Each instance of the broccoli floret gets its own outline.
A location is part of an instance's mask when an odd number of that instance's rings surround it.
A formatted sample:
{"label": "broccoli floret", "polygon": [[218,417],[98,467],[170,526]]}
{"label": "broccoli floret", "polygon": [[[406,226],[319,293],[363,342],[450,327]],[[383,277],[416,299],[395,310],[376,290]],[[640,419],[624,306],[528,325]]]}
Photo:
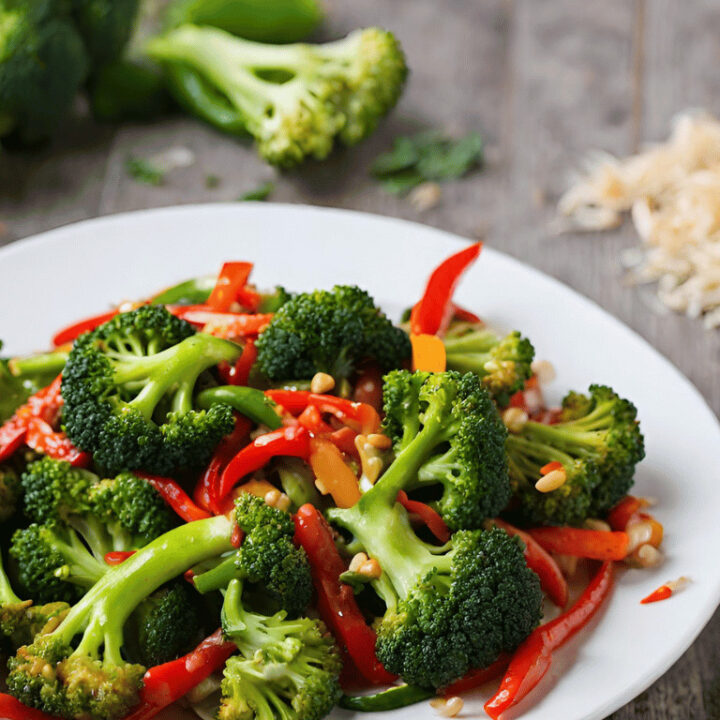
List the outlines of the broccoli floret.
{"label": "broccoli floret", "polygon": [[94,65],[102,65],[119,58],[133,31],[140,2],[136,0],[72,0],[74,18]]}
{"label": "broccoli floret", "polygon": [[232,521],[224,515],[183,525],[164,534],[106,573],[70,610],[55,629],[38,635],[31,644],[20,647],[9,663],[8,689],[13,695],[26,704],[52,714],[74,720],[120,720],[137,704],[145,666],[127,661],[123,656],[125,627],[129,618],[140,605],[159,588],[195,565],[232,550]]}
{"label": "broccoli floret", "polygon": [[15,132],[21,141],[31,143],[44,139],[58,126],[87,75],[89,58],[80,36],[62,0],[4,0],[0,8],[0,136]]}
{"label": "broccoli floret", "polygon": [[455,332],[452,325],[444,339],[448,369],[463,372],[472,372],[478,375],[500,405],[506,405],[511,395],[524,387],[524,383],[531,375],[531,366],[534,356],[534,349],[529,340],[516,331],[502,338],[488,328],[458,324]]}
{"label": "broccoli floret", "polygon": [[537,576],[526,566],[521,543],[501,530],[459,530],[443,547],[422,542],[412,529],[407,512],[396,500],[397,494],[417,470],[417,448],[424,443],[420,434],[352,508],[328,510],[328,518],[352,534],[352,551],[362,550],[379,562],[383,574],[371,584],[387,608],[377,628],[376,655],[389,671],[400,674],[405,681],[425,687],[440,687],[462,676],[470,669],[488,666],[504,651],[511,651],[523,641],[540,620],[542,596]]}
{"label": "broccoli floret", "polygon": [[240,580],[234,579],[230,584],[226,593],[222,614],[224,634],[238,646],[239,655],[231,657],[226,664],[222,686],[222,700],[218,715],[219,720],[319,720],[330,712],[340,696],[338,679],[341,668],[340,652],[322,622],[305,617],[289,620],[282,611],[270,616],[245,609],[242,594],[243,586]]}
{"label": "broccoli floret", "polygon": [[[318,45],[294,44],[276,46],[243,40],[217,28],[184,25],[150,41],[146,49],[151,58],[164,64],[169,71],[192,71],[205,94],[227,110],[221,127],[245,128],[256,139],[261,156],[270,163],[284,167],[297,165],[308,157],[323,159],[330,153],[336,138],[348,146],[357,143],[373,131],[380,119],[393,107],[400,95],[407,72],[404,57],[398,41],[391,33],[377,28],[358,30],[342,40]],[[187,102],[187,98],[181,95],[178,100]]]}
{"label": "broccoli floret", "polygon": [[401,367],[411,354],[409,339],[403,331],[395,327],[376,305],[368,293],[355,286],[335,286],[332,291],[319,290],[298,295],[282,306],[257,341],[259,369],[272,381],[311,378],[318,372],[327,372],[339,383],[348,380],[361,360],[372,359],[384,370]]}
{"label": "broccoli floret", "polygon": [[[550,426],[529,420],[517,434],[511,434],[507,441],[511,483],[516,512],[525,523],[550,525],[580,525],[587,517],[601,517],[628,492],[633,483],[635,465],[644,457],[644,442],[637,419],[635,406],[606,386],[592,385],[587,395],[571,391],[564,400],[560,421]],[[540,469],[549,462],[561,462],[567,477],[565,483],[551,493],[541,493],[535,489],[535,484],[542,474]]]}
{"label": "broccoli floret", "polygon": [[291,616],[297,616],[306,609],[312,595],[312,584],[307,556],[302,548],[298,548],[293,544],[294,526],[292,518],[288,513],[267,505],[264,500],[249,493],[242,493],[236,502],[238,524],[245,534],[241,547],[216,567],[194,578],[195,586],[202,592],[224,588],[234,578],[245,580],[250,590],[254,587],[261,588],[265,608],[283,609]]}
{"label": "broccoli floret", "polygon": [[223,361],[232,362],[241,354],[241,348],[234,343],[194,331],[190,324],[173,316],[161,306],[144,306],[133,311],[121,314],[75,341],[63,373],[62,394],[64,400],[63,419],[66,431],[75,445],[92,453],[95,462],[111,472],[141,468],[149,472],[168,474],[179,468],[202,466],[208,459],[219,440],[234,429],[233,411],[228,405],[218,404],[205,411],[197,411],[193,405],[195,385],[201,373]]}
{"label": "broccoli floret", "polygon": [[11,465],[7,464],[0,464],[0,524],[10,519],[14,514],[17,508],[21,495],[21,487],[19,475]]}
{"label": "broccoli floret", "polygon": [[393,474],[403,465],[407,468],[402,489],[409,491],[424,488],[441,491],[442,495],[433,504],[451,529],[473,529],[481,527],[484,520],[497,514],[506,506],[510,493],[506,456],[504,446],[507,433],[489,394],[475,375],[452,372],[434,374],[401,370],[389,373],[384,380],[384,431],[392,439],[396,458]]}

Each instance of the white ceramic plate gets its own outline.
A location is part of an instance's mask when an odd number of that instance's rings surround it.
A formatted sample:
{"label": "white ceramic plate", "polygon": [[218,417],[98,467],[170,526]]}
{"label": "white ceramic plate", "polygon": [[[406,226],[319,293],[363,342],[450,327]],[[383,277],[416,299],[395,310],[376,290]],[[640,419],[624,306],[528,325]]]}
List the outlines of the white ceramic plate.
{"label": "white ceramic plate", "polygon": [[[535,343],[538,358],[552,359],[559,375],[549,394],[558,401],[567,388],[585,389],[590,382],[605,382],[635,401],[646,438],[647,458],[639,467],[636,492],[659,498],[656,514],[666,527],[667,562],[657,571],[626,571],[620,577],[614,595],[601,617],[556,656],[548,678],[510,717],[594,720],[603,718],[648,687],[680,657],[711,616],[720,598],[720,567],[712,550],[720,545],[720,524],[716,518],[720,497],[720,431],[716,419],[692,384],[644,341],[598,307],[557,282],[489,248],[463,280],[457,300],[500,327],[522,329]],[[417,299],[433,266],[463,244],[460,238],[420,225],[351,212],[272,204],[236,204],[174,208],[115,216],[62,228],[0,250],[0,333],[10,354],[46,348],[53,331],[70,322],[108,308],[111,303],[139,297],[183,279],[215,271],[225,259],[246,259],[255,262],[254,278],[261,287],[280,283],[295,291],[352,282],[363,286],[394,315]],[[638,601],[663,581],[683,575],[691,576],[693,584],[669,601],[642,607]],[[427,704],[393,712],[398,720],[435,717]],[[481,692],[465,706],[463,716],[484,717]]]}

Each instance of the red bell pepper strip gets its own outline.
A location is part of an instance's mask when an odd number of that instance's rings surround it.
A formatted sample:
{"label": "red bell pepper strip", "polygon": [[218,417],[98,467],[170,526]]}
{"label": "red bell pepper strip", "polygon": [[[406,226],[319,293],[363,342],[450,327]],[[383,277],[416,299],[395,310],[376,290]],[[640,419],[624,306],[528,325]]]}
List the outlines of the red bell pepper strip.
{"label": "red bell pepper strip", "polygon": [[568,598],[568,588],[566,580],[557,564],[550,554],[529,534],[499,519],[494,519],[492,523],[506,531],[510,535],[519,536],[525,545],[525,557],[528,567],[538,575],[542,589],[548,596],[554,604],[561,608],[566,606]]}
{"label": "red bell pepper strip", "polygon": [[331,530],[321,513],[312,505],[304,504],[295,515],[295,539],[306,551],[310,564],[313,581],[318,597],[318,612],[340,643],[344,646],[358,670],[367,681],[373,684],[390,684],[397,678],[385,670],[375,654],[376,634],[368,625],[358,606],[352,588],[338,579],[347,568],[336,547]]}
{"label": "red bell pepper strip", "polygon": [[397,495],[397,500],[408,512],[417,515],[440,542],[445,543],[449,541],[451,533],[448,527],[440,515],[430,506],[422,502],[409,499],[406,492],[401,490]]}
{"label": "red bell pepper strip", "polygon": [[497,660],[487,667],[469,671],[466,675],[447,686],[441,690],[442,695],[447,698],[463,694],[475,689],[490,681],[502,676],[505,672],[510,662],[510,657],[503,653]]}
{"label": "red bell pepper strip", "polygon": [[208,466],[195,487],[193,498],[196,504],[205,510],[214,514],[222,514],[222,508],[219,499],[219,485],[221,473],[236,454],[246,445],[252,426],[251,421],[235,412],[235,427],[231,434],[223,438],[217,447]]}
{"label": "red bell pepper strip", "polygon": [[258,291],[246,286],[239,289],[236,295],[236,299],[239,304],[249,312],[256,312],[262,301],[262,297]]}
{"label": "red bell pepper strip", "polygon": [[192,306],[167,306],[168,310],[174,315],[198,327],[203,328],[205,332],[225,338],[251,336],[256,336],[267,326],[273,317],[273,313],[257,314],[231,313],[222,313],[213,311],[204,305],[196,305]]}
{"label": "red bell pepper strip", "polygon": [[454,303],[453,304],[453,319],[465,322],[477,324],[483,324],[482,318],[470,311]]}
{"label": "red bell pepper strip", "polygon": [[121,564],[130,557],[135,554],[135,550],[130,551],[112,551],[105,554],[104,559],[105,563],[112,566],[120,565]]}
{"label": "red bell pepper strip", "polygon": [[632,517],[646,506],[647,502],[633,496],[627,495],[613,507],[608,514],[607,521],[614,531],[624,531],[627,527]]}
{"label": "red bell pepper strip", "polygon": [[342,452],[356,459],[359,459],[359,452],[355,444],[355,438],[359,435],[355,431],[348,427],[343,427],[327,435],[327,438]]}
{"label": "red bell pepper strip", "polygon": [[530,529],[529,534],[548,552],[592,559],[620,561],[627,556],[629,544],[628,534],[624,532],[582,529],[570,527],[542,527]]}
{"label": "red bell pepper strip", "polygon": [[0,693],[0,720],[57,720],[55,717],[25,705],[14,697],[8,694]]}
{"label": "red bell pepper strip", "polygon": [[298,415],[310,405],[316,406],[321,413],[331,414],[344,424],[363,434],[377,433],[380,426],[380,420],[377,410],[370,405],[330,395],[312,393],[308,391],[280,390],[267,390],[265,394],[271,399],[293,415]]}
{"label": "red bell pepper strip", "polygon": [[211,310],[220,312],[229,310],[233,302],[237,301],[238,292],[245,287],[253,267],[253,263],[243,262],[225,262],[222,267],[214,287],[208,299],[207,304]]}
{"label": "red bell pepper strip", "polygon": [[24,444],[27,432],[26,424],[22,424],[14,422],[14,418],[10,418],[7,422],[0,426],[0,461],[3,461],[10,457]]}
{"label": "red bell pepper strip", "polygon": [[211,517],[210,513],[197,506],[183,489],[173,479],[149,474],[142,472],[135,472],[138,476],[146,479],[157,491],[162,497],[165,502],[175,511],[178,516],[186,522],[191,522],[204,519]]}
{"label": "red bell pepper strip", "polygon": [[91,458],[89,454],[80,450],[74,446],[64,432],[55,432],[50,424],[41,418],[33,417],[28,420],[25,442],[27,446],[36,451],[58,460],[65,460],[75,467],[86,467],[90,462]]}
{"label": "red bell pepper strip", "polygon": [[452,300],[454,292],[464,271],[478,258],[482,248],[482,243],[476,243],[448,257],[434,270],[429,279],[423,296],[418,304],[412,309],[410,322],[412,333],[416,335],[424,334],[437,335],[443,335],[453,315],[454,307]]}
{"label": "red bell pepper strip", "polygon": [[242,353],[233,366],[230,366],[225,363],[218,367],[221,376],[225,383],[230,385],[241,386],[247,385],[251,370],[257,358],[257,351],[254,340],[248,339],[244,344]]}
{"label": "red bell pepper strip", "polygon": [[79,321],[59,331],[52,339],[53,345],[57,347],[67,343],[71,343],[78,337],[86,332],[93,330],[111,319],[118,314],[119,310],[115,309],[110,311],[91,317]]}
{"label": "red bell pepper strip", "polygon": [[683,587],[689,582],[688,578],[683,576],[673,581],[669,581],[665,583],[641,600],[641,604],[648,604],[668,599],[677,591]]}
{"label": "red bell pepper strip", "polygon": [[141,704],[124,720],[148,720],[185,695],[213,673],[221,669],[236,649],[235,643],[223,640],[222,629],[218,630],[203,641],[191,652],[176,660],[150,668],[145,674],[143,687],[140,692]]}
{"label": "red bell pepper strip", "polygon": [[496,719],[504,712],[518,703],[537,685],[550,667],[552,653],[566,642],[591,620],[600,608],[612,589],[614,567],[612,562],[606,561],[601,567],[581,596],[571,608],[557,618],[534,630],[515,652],[497,693],[485,704],[484,709],[491,718]]}
{"label": "red bell pepper strip", "polygon": [[217,498],[221,500],[229,495],[236,483],[243,477],[262,467],[271,459],[278,456],[289,456],[307,459],[310,453],[310,435],[305,428],[297,425],[292,425],[260,436],[240,451],[227,465],[221,474]]}

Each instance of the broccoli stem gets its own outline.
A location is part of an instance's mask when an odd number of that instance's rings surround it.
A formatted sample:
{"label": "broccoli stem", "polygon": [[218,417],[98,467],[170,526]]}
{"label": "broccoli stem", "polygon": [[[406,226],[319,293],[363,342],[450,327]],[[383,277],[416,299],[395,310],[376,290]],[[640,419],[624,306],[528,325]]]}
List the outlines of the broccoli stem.
{"label": "broccoli stem", "polygon": [[487,363],[493,359],[489,353],[475,354],[477,353],[466,352],[468,353],[447,353],[447,366],[460,372],[472,372],[482,376],[489,374],[486,367]]}
{"label": "broccoli stem", "polygon": [[302,460],[295,458],[283,458],[277,462],[277,470],[283,490],[290,499],[291,503],[297,509],[308,502],[316,507],[322,507],[322,500],[314,484],[314,478],[310,469]]}
{"label": "broccoli stem", "polygon": [[53,533],[53,539],[49,541],[54,548],[63,558],[71,560],[56,570],[55,575],[59,578],[88,589],[103,576],[108,569],[102,558],[98,558],[91,554],[76,533],[71,530],[67,538],[63,538],[56,533]]}
{"label": "broccoli stem", "polygon": [[443,341],[447,354],[484,353],[489,352],[492,348],[498,344],[498,338],[496,334],[491,331],[476,331],[457,337],[446,337]]}
{"label": "broccoli stem", "polygon": [[240,577],[240,572],[237,563],[237,553],[233,553],[213,568],[201,574],[194,576],[193,583],[198,591],[203,594],[223,588],[227,587],[232,580]]}
{"label": "broccoli stem", "polygon": [[69,353],[62,351],[57,351],[49,353],[36,355],[25,357],[17,357],[10,360],[8,364],[8,368],[12,374],[17,377],[33,377],[39,375],[51,374],[56,375],[62,371],[66,363]]}
{"label": "broccoli stem", "polygon": [[607,429],[609,416],[598,415],[594,412],[589,415],[590,421],[586,423],[586,418],[572,422],[549,425],[533,421],[527,422],[523,429],[523,434],[529,439],[557,447],[562,450],[583,449],[590,451],[596,450],[605,444],[605,439],[601,431]]}
{"label": "broccoli stem", "polygon": [[1,553],[0,555],[0,608],[4,606],[22,602],[22,600],[17,596],[13,590],[8,577],[3,567]]}

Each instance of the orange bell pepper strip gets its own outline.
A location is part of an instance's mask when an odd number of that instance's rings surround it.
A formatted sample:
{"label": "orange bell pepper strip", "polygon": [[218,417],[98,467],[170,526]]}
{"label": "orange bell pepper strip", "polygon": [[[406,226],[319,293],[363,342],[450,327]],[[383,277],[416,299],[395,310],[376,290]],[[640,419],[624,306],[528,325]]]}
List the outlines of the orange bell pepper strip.
{"label": "orange bell pepper strip", "polygon": [[88,331],[93,330],[111,319],[118,314],[119,310],[116,309],[91,317],[83,319],[64,328],[54,335],[52,340],[53,346],[58,347],[72,342],[78,337]]}
{"label": "orange bell pepper strip", "polygon": [[519,647],[514,654],[498,691],[484,706],[486,713],[495,720],[503,713],[518,703],[534,689],[546,673],[550,666],[553,652],[565,643],[590,621],[608,597],[613,585],[614,566],[612,562],[606,560],[581,596],[570,609],[555,619],[537,628]]}
{"label": "orange bell pepper strip", "polygon": [[665,583],[641,600],[641,604],[649,604],[668,599],[677,591],[685,586],[689,582],[688,578],[683,576],[673,581],[669,581]]}
{"label": "orange bell pepper strip", "polygon": [[345,462],[339,449],[329,440],[321,438],[313,438],[310,442],[310,451],[309,462],[319,485],[327,490],[331,494],[336,505],[341,508],[349,508],[356,504],[361,495],[356,475]]}
{"label": "orange bell pepper strip", "polygon": [[550,554],[529,534],[500,519],[493,519],[491,523],[506,531],[509,535],[518,536],[523,542],[525,546],[524,553],[527,565],[532,570],[538,575],[542,589],[556,606],[564,608],[568,600],[568,588],[566,580],[557,564]]}
{"label": "orange bell pepper strip", "polygon": [[411,333],[415,335],[443,335],[453,315],[455,309],[452,300],[454,292],[463,274],[478,257],[482,248],[482,243],[476,243],[448,257],[434,270],[429,279],[422,298],[413,308],[410,319]]}
{"label": "orange bell pepper strip", "polygon": [[410,338],[412,349],[412,367],[413,371],[433,372],[443,372],[446,368],[446,354],[445,347],[441,338],[435,335],[427,334],[411,334]]}
{"label": "orange bell pepper strip", "polygon": [[253,267],[253,263],[243,262],[225,262],[222,267],[214,287],[207,301],[208,307],[214,311],[221,312],[229,310],[233,302],[237,301],[238,292],[245,287]]}
{"label": "orange bell pepper strip", "polygon": [[628,535],[624,532],[582,529],[571,527],[542,527],[530,529],[528,532],[546,551],[558,554],[601,560],[621,561],[628,555],[629,540]]}

